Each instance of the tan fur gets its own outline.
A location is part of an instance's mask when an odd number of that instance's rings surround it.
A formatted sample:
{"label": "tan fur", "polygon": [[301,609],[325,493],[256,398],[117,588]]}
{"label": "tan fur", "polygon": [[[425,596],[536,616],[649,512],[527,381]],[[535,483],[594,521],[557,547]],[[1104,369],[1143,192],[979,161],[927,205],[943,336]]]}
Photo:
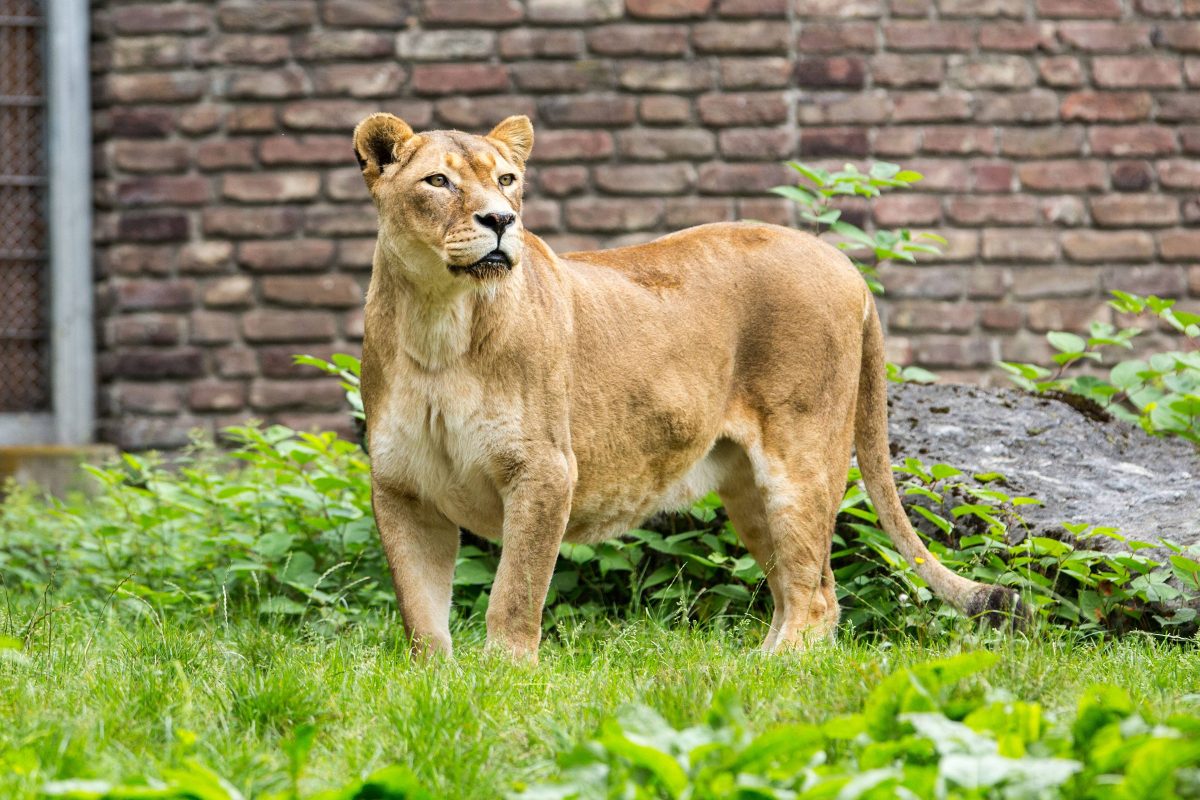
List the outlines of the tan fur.
{"label": "tan fur", "polygon": [[[855,443],[866,484],[897,547],[937,593],[968,613],[993,610],[1009,603],[1012,593],[959,578],[935,561],[909,526],[896,493],[888,457],[882,336],[871,296],[854,267],[839,251],[802,232],[758,223],[715,224],[688,229],[640,246],[559,256],[519,224],[523,167],[533,145],[533,130],[525,117],[508,118],[485,137],[442,131],[419,134],[391,115],[372,115],[353,134],[356,152],[379,211],[379,235],[367,304],[362,374],[376,513],[402,614],[416,648],[450,652],[450,592],[460,527],[504,544],[487,616],[489,643],[536,658],[542,608],[561,540],[590,543],[618,535],[659,510],[676,508],[714,489],[720,492],[737,530],[766,574],[776,608],[764,648],[780,650],[832,632],[839,615],[829,557],[834,520]],[[498,247],[511,258],[512,268],[464,270]],[[518,217],[499,239],[480,219],[502,211]],[[450,181],[444,188],[425,181],[437,173]]]}

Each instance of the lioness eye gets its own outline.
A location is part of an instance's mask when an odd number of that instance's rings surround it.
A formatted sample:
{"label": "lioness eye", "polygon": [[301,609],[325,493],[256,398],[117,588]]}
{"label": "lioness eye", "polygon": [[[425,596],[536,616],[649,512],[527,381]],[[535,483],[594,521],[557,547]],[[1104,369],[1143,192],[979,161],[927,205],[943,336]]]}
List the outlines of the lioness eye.
{"label": "lioness eye", "polygon": [[498,181],[500,185],[504,186],[508,186],[512,184],[515,180],[515,176],[512,174],[504,174],[499,177]]}
{"label": "lioness eye", "polygon": [[425,181],[431,185],[437,187],[445,187],[448,183],[448,179],[443,175],[437,173],[426,178]]}

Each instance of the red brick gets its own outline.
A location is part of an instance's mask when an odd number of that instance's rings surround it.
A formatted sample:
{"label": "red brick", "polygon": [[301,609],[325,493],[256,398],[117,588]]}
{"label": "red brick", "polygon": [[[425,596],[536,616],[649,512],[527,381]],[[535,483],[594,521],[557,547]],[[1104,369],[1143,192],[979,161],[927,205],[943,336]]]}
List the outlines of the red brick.
{"label": "red brick", "polygon": [[688,29],[681,25],[649,25],[617,24],[591,28],[587,33],[587,46],[593,53],[611,56],[646,55],[652,56],[679,55],[686,53],[688,45]]}
{"label": "red brick", "polygon": [[1143,191],[1148,189],[1152,186],[1154,179],[1154,170],[1148,162],[1140,161],[1129,161],[1125,162],[1114,162],[1110,168],[1113,188],[1122,191]]}
{"label": "red brick", "polygon": [[593,175],[596,185],[603,191],[610,194],[652,195],[671,195],[687,193],[695,186],[696,174],[693,166],[683,163],[652,165],[609,165],[599,166],[593,169]]}
{"label": "red brick", "polygon": [[202,298],[204,305],[212,307],[234,307],[250,305],[254,300],[253,281],[246,275],[230,275],[218,278],[207,284],[202,293]]}
{"label": "red brick", "polygon": [[1083,130],[1078,127],[1055,127],[1019,128],[1006,128],[1001,130],[1001,152],[1005,155],[1020,158],[1042,158],[1075,155],[1083,152]]}
{"label": "red brick", "polygon": [[888,4],[891,15],[895,17],[925,17],[930,16],[933,10],[934,6],[933,0],[889,0]]}
{"label": "red brick", "polygon": [[878,0],[794,0],[795,10],[798,16],[874,18],[879,17],[883,10],[883,4]]}
{"label": "red brick", "polygon": [[363,291],[357,282],[349,275],[332,274],[328,275],[299,277],[268,277],[263,279],[261,285],[263,299],[281,305],[296,306],[340,308],[357,307],[363,303]]}
{"label": "red brick", "polygon": [[965,92],[952,90],[939,92],[919,92],[901,93],[896,96],[892,119],[898,122],[942,121],[970,119],[971,115],[971,95]]}
{"label": "red brick", "polygon": [[716,162],[701,165],[699,175],[699,189],[701,194],[732,195],[755,195],[763,193],[775,186],[792,182],[794,173],[779,164],[728,164]]}
{"label": "red brick", "polygon": [[1021,196],[991,197],[980,196],[951,197],[947,204],[947,214],[949,219],[961,225],[1031,225],[1037,221],[1037,206],[1032,198]]}
{"label": "red brick", "polygon": [[370,196],[367,190],[360,170],[356,166],[327,171],[325,179],[325,193],[331,199],[339,201],[343,200],[361,202],[369,200]]}
{"label": "red brick", "polygon": [[1200,189],[1200,161],[1179,159],[1157,161],[1157,170],[1160,183],[1166,188],[1177,189]]}
{"label": "red brick", "polygon": [[1156,28],[1161,37],[1161,43],[1172,49],[1190,52],[1200,52],[1200,27],[1192,22],[1183,22],[1179,23],[1168,23]]}
{"label": "red brick", "polygon": [[1008,162],[990,161],[979,161],[971,163],[972,185],[975,191],[986,193],[1007,193],[1012,191],[1014,187],[1015,171],[1012,165]]}
{"label": "red brick", "polygon": [[124,241],[152,242],[181,241],[187,238],[189,233],[187,217],[182,214],[158,212],[122,213],[118,219],[116,235],[118,239]]}
{"label": "red brick", "polygon": [[404,5],[393,0],[322,0],[322,21],[327,25],[337,27],[363,27],[373,29],[404,26],[407,18],[407,11]]}
{"label": "red brick", "polygon": [[438,31],[410,30],[401,32],[396,38],[396,55],[403,61],[468,61],[487,60],[496,49],[496,33],[487,30],[453,29]]}
{"label": "red brick", "polygon": [[1101,227],[1163,227],[1175,224],[1179,221],[1179,202],[1173,198],[1156,195],[1147,195],[1119,194],[1095,198],[1090,201],[1092,216],[1095,222]]}
{"label": "red brick", "polygon": [[537,172],[537,185],[542,193],[556,197],[570,196],[580,193],[587,187],[588,177],[588,169],[581,166],[546,167]]}
{"label": "red brick", "polygon": [[165,137],[178,127],[178,115],[174,108],[117,107],[112,109],[110,114],[111,124],[110,132],[113,137],[130,138],[149,138],[153,139]]}
{"label": "red brick", "polygon": [[1120,0],[1036,0],[1036,12],[1038,16],[1049,18],[1119,18],[1122,13]]}
{"label": "red brick", "polygon": [[236,318],[233,314],[201,310],[192,312],[189,316],[190,344],[226,344],[234,340],[237,334]]}
{"label": "red brick", "polygon": [[1031,23],[990,23],[980,27],[979,35],[980,49],[1016,52],[1030,52],[1046,47],[1053,36],[1045,24]]}
{"label": "red brick", "polygon": [[1089,133],[1089,140],[1094,154],[1120,157],[1161,155],[1173,152],[1177,149],[1174,131],[1167,127],[1151,125],[1094,128]]}
{"label": "red brick", "polygon": [[128,275],[145,274],[167,274],[172,267],[175,248],[171,247],[139,245],[118,245],[96,254],[104,261],[107,273]]}
{"label": "red brick", "polygon": [[194,40],[191,47],[192,61],[198,65],[246,64],[265,65],[281,63],[290,56],[290,45],[288,37],[280,35],[226,34]]}
{"label": "red brick", "polygon": [[1156,98],[1158,103],[1157,119],[1164,122],[1173,121],[1190,121],[1200,119],[1200,94],[1193,92],[1178,92],[1180,93],[1158,94]]}
{"label": "red brick", "polygon": [[333,315],[322,311],[277,310],[255,309],[242,314],[241,327],[245,340],[252,342],[266,342],[319,341],[332,338],[336,331]]}
{"label": "red brick", "polygon": [[208,78],[204,75],[196,73],[137,73],[135,74],[109,74],[106,81],[108,96],[114,101],[121,103],[167,102],[167,103],[188,102],[198,100],[208,89]]}
{"label": "red brick", "polygon": [[804,54],[821,53],[842,53],[848,50],[871,51],[876,50],[876,40],[877,26],[872,23],[856,23],[807,23],[802,25],[798,41],[798,50]]}
{"label": "red brick", "polygon": [[178,124],[179,130],[189,135],[199,135],[212,132],[218,129],[224,122],[227,112],[225,108],[213,105],[198,104],[187,108],[181,111]]}
{"label": "red brick", "polygon": [[105,320],[106,342],[111,345],[147,345],[170,346],[179,344],[184,336],[183,321],[177,314],[153,313],[126,314]]}
{"label": "red brick", "polygon": [[1161,258],[1167,261],[1188,261],[1195,262],[1200,261],[1200,231],[1194,230],[1173,230],[1159,233],[1159,246]]}
{"label": "red brick", "polygon": [[994,129],[990,128],[961,126],[938,126],[929,128],[925,131],[922,150],[937,154],[957,154],[990,153],[995,152],[996,146]]}
{"label": "red brick", "polygon": [[1090,52],[1117,52],[1121,53],[1151,48],[1150,26],[1124,22],[1115,23],[1105,22],[1065,22],[1058,26],[1058,38],[1069,47]]}
{"label": "red brick", "polygon": [[310,27],[316,20],[316,3],[303,0],[235,0],[235,2],[224,2],[219,6],[218,18],[222,27],[228,30],[271,31],[289,31]]}
{"label": "red brick", "polygon": [[795,204],[790,201],[780,198],[757,198],[748,197],[737,200],[739,218],[748,221],[755,221],[784,226],[792,226],[794,222],[794,213]]}
{"label": "red brick", "polygon": [[536,108],[532,98],[520,96],[479,96],[469,97],[463,96],[438,99],[435,104],[435,115],[439,123],[455,128],[469,130],[489,130],[509,115],[522,114],[536,119]]}
{"label": "red brick", "polygon": [[238,263],[258,272],[287,272],[295,270],[316,270],[325,269],[334,254],[334,242],[317,239],[295,239],[284,241],[247,241],[238,246]]}
{"label": "red brick", "polygon": [[1147,261],[1154,257],[1154,240],[1150,234],[1139,231],[1069,231],[1062,234],[1061,241],[1065,254],[1070,260],[1089,263],[1133,261]]}
{"label": "red brick", "polygon": [[519,29],[502,32],[498,41],[499,54],[505,59],[512,59],[542,57],[576,57],[582,54],[584,47],[584,40],[582,32],[569,30]]}
{"label": "red brick", "polygon": [[404,68],[397,64],[388,62],[375,64],[339,64],[317,68],[312,71],[313,90],[318,94],[329,95],[347,95],[358,98],[369,97],[384,97],[398,93],[407,76]]}
{"label": "red brick", "polygon": [[918,300],[897,300],[888,305],[888,318],[889,330],[917,332],[922,331],[953,332],[965,333],[973,328],[978,318],[978,312],[975,304],[964,302],[952,303]]}
{"label": "red brick", "polygon": [[344,165],[352,162],[353,156],[347,145],[348,140],[347,136],[297,136],[285,134],[280,134],[263,140],[259,148],[259,155],[265,165]]}
{"label": "red brick", "polygon": [[205,380],[193,383],[188,388],[188,406],[194,411],[202,412],[235,411],[244,407],[246,400],[246,393],[244,384],[232,381]]}
{"label": "red brick", "polygon": [[699,53],[731,54],[736,53],[759,54],[787,54],[790,35],[789,27],[770,20],[757,20],[749,22],[708,22],[695,24],[692,31],[692,47]]}
{"label": "red brick", "polygon": [[949,78],[952,83],[967,88],[1028,88],[1036,82],[1036,76],[1032,67],[1025,58],[1018,56],[987,56],[962,58],[964,57],[951,57]]}
{"label": "red brick", "polygon": [[1104,163],[1100,161],[1057,160],[1028,163],[1018,165],[1018,177],[1024,189],[1035,191],[1066,192],[1081,192],[1103,190],[1106,186],[1107,175]]}
{"label": "red brick", "polygon": [[205,209],[203,213],[203,229],[205,234],[227,236],[231,238],[250,238],[262,236],[278,236],[293,233],[299,229],[302,217],[298,209],[286,208],[261,208],[216,207]]}
{"label": "red brick", "polygon": [[1038,72],[1042,82],[1055,87],[1066,88],[1072,88],[1082,85],[1085,79],[1083,66],[1079,59],[1071,56],[1058,56],[1038,60]]}
{"label": "red brick", "polygon": [[230,265],[234,246],[229,242],[213,240],[190,241],[179,250],[178,256],[178,267],[181,272],[193,274],[209,274],[226,271]]}
{"label": "red brick", "polygon": [[733,93],[704,95],[699,98],[698,107],[701,119],[707,124],[716,127],[733,126],[737,125],[772,124],[783,122],[787,117],[786,98],[781,93]]}
{"label": "red brick", "polygon": [[169,384],[121,383],[111,387],[111,400],[114,410],[122,414],[134,413],[157,414],[175,414],[181,411],[180,387]]}
{"label": "red brick", "polygon": [[[617,69],[619,83],[622,88],[633,91],[648,91],[672,93],[694,93],[711,87],[711,75],[706,71],[696,69],[694,65],[684,61],[626,61],[620,63]],[[607,70],[601,67],[602,74],[607,74]]]}
{"label": "red brick", "polygon": [[1178,297],[1183,293],[1186,279],[1180,267],[1176,266],[1155,265],[1149,266],[1122,267],[1106,271],[1103,281],[1103,289],[1108,290],[1116,289],[1127,292],[1156,295],[1162,297]]}
{"label": "red brick", "polygon": [[920,21],[900,21],[884,24],[884,37],[887,47],[898,50],[933,51],[969,51],[973,45],[972,29],[968,24]]}
{"label": "red brick", "polygon": [[870,63],[871,73],[875,84],[881,86],[902,87],[939,86],[944,79],[944,60],[942,56],[881,54],[872,58]]}
{"label": "red brick", "polygon": [[861,128],[835,128],[805,127],[800,134],[799,152],[805,156],[865,157],[870,149],[867,131]]}
{"label": "red brick", "polygon": [[731,128],[720,131],[719,138],[721,154],[728,160],[772,160],[788,158],[795,150],[795,135],[786,128]]}
{"label": "red brick", "polygon": [[127,34],[181,33],[198,33],[207,29],[211,21],[211,10],[209,4],[193,3],[182,4],[150,4],[121,6],[111,9],[111,20],[114,28],[118,33]]}
{"label": "red brick", "polygon": [[720,78],[722,89],[766,89],[786,87],[790,82],[792,71],[789,60],[781,57],[770,57],[766,58],[725,58],[720,60]]}
{"label": "red brick", "polygon": [[565,207],[567,223],[571,228],[581,231],[622,233],[656,227],[661,221],[663,214],[663,201],[659,199],[599,198],[588,197],[568,200]]}
{"label": "red brick", "polygon": [[1028,307],[1027,322],[1030,329],[1039,332],[1058,330],[1079,331],[1086,330],[1093,320],[1107,321],[1110,311],[1104,303],[1093,300],[1057,300],[1040,300],[1030,303]]}
{"label": "red brick", "polygon": [[196,205],[206,203],[211,197],[209,180],[194,176],[151,176],[122,181],[117,186],[117,200],[127,206],[164,205]]}
{"label": "red brick", "polygon": [[369,270],[372,266],[376,245],[376,238],[373,236],[369,238],[355,239],[342,239],[338,241],[337,256],[337,264],[345,269],[360,270]]}
{"label": "red brick", "polygon": [[338,100],[303,100],[287,104],[282,111],[281,118],[285,126],[296,129],[350,131],[357,123],[376,110],[376,105],[372,103]]}
{"label": "red brick", "polygon": [[1058,256],[1058,244],[1055,235],[1051,231],[1028,230],[1017,232],[1007,229],[987,229],[983,231],[981,253],[985,261],[1018,262],[1054,262]]}
{"label": "red brick", "polygon": [[984,329],[1014,332],[1021,328],[1023,317],[1022,309],[1018,306],[1005,304],[988,304],[980,307],[980,324]]}
{"label": "red brick", "polygon": [[965,287],[963,268],[956,266],[947,267],[927,266],[917,268],[907,265],[889,264],[879,266],[879,272],[889,297],[896,297],[926,299],[955,299],[961,296]]}
{"label": "red brick", "polygon": [[264,105],[258,106],[242,105],[231,110],[228,118],[227,131],[234,133],[255,133],[274,132],[277,126],[276,114],[274,105]]}
{"label": "red brick", "polygon": [[872,211],[876,224],[885,227],[898,227],[914,225],[937,225],[941,220],[941,201],[938,197],[927,195],[886,195],[874,201]]}
{"label": "red brick", "polygon": [[683,197],[685,198],[669,198],[666,203],[666,224],[671,230],[713,222],[732,220],[734,217],[732,200],[723,198]]}
{"label": "red brick", "polygon": [[718,0],[718,15],[728,17],[782,17],[786,16],[788,5],[788,0]]}
{"label": "red brick", "polygon": [[943,16],[952,17],[1006,17],[1023,18],[1025,14],[1025,4],[1023,0],[939,0],[939,8]]}
{"label": "red brick", "polygon": [[861,88],[865,81],[866,66],[864,61],[857,57],[834,56],[825,58],[803,58],[798,61],[794,71],[796,84],[803,88]]}
{"label": "red brick", "polygon": [[265,202],[272,203],[314,199],[320,187],[320,176],[311,172],[269,172],[267,173],[234,173],[225,175],[222,182],[222,195],[227,198],[246,202],[261,203]]}
{"label": "red brick", "polygon": [[1143,87],[1160,88],[1177,87],[1182,85],[1182,76],[1178,59],[1162,56],[1133,56],[1129,57],[1098,57],[1093,60],[1093,76],[1098,86],[1109,88],[1132,88]]}
{"label": "red brick", "polygon": [[631,124],[635,120],[636,108],[636,101],[630,97],[607,94],[585,94],[576,96],[563,96],[549,98],[539,103],[539,116],[543,122],[553,126],[583,126],[594,125],[606,127],[619,127]]}
{"label": "red brick", "polygon": [[1178,4],[1178,0],[1136,0],[1137,11],[1148,16],[1174,16],[1179,13]]}
{"label": "red brick", "polygon": [[893,107],[892,94],[884,90],[869,90],[849,93],[821,93],[800,97],[796,111],[798,121],[803,125],[831,125],[854,124],[858,125],[883,123],[891,117]]}
{"label": "red brick", "polygon": [[308,206],[305,210],[305,233],[319,237],[330,236],[351,236],[375,234],[377,229],[377,212],[372,204],[355,205],[341,204],[334,206]]}
{"label": "red brick", "polygon": [[1059,112],[1057,95],[1053,92],[1041,89],[1034,89],[1023,92],[1009,92],[993,94],[975,93],[976,109],[975,119],[980,122],[989,122],[1028,123],[1057,121]]}
{"label": "red brick", "polygon": [[232,167],[248,168],[254,165],[254,140],[245,138],[211,139],[198,145],[196,155],[196,164],[203,170],[220,170]]}
{"label": "red brick", "polygon": [[968,166],[960,160],[940,159],[936,160],[926,159],[912,159],[905,166],[923,175],[923,180],[916,184],[916,191],[959,191],[970,185],[970,172]]}
{"label": "red brick", "polygon": [[926,335],[914,343],[914,357],[916,362],[933,368],[946,367],[966,368],[987,366],[993,363],[998,355],[989,340],[948,335]]}
{"label": "red brick", "polygon": [[684,123],[691,119],[691,102],[686,98],[667,95],[656,96],[646,97],[639,100],[639,114],[642,121],[649,124],[666,125]]}
{"label": "red brick", "polygon": [[611,134],[604,131],[582,130],[547,130],[537,134],[536,149],[538,161],[543,162],[590,160],[607,158],[613,151],[613,140]]}
{"label": "red brick", "polygon": [[652,19],[672,19],[693,18],[706,16],[712,5],[712,0],[626,0],[626,10],[631,16]]}
{"label": "red brick", "polygon": [[223,377],[250,377],[259,373],[254,351],[240,346],[232,346],[218,349],[213,352],[213,359],[218,374]]}
{"label": "red brick", "polygon": [[232,99],[281,99],[305,96],[311,92],[310,79],[307,73],[298,66],[291,65],[280,69],[268,70],[237,71],[230,74],[226,88],[226,95]]}
{"label": "red brick", "polygon": [[118,69],[165,68],[184,66],[188,60],[187,40],[171,36],[141,36],[134,38],[121,38],[114,41],[110,67]]}
{"label": "red brick", "polygon": [[1080,120],[1089,122],[1106,121],[1134,121],[1148,118],[1152,107],[1151,96],[1145,92],[1096,92],[1084,91],[1070,94],[1063,98],[1060,113],[1064,120]]}
{"label": "red brick", "polygon": [[182,347],[184,348],[123,348],[114,354],[110,375],[134,379],[156,379],[189,378],[197,377],[203,373],[203,354],[196,348]]}
{"label": "red brick", "polygon": [[459,24],[491,26],[505,26],[518,22],[523,18],[524,12],[521,3],[516,0],[438,0],[438,2],[422,3],[422,18],[424,22],[436,24]]}
{"label": "red brick", "polygon": [[[618,148],[623,158],[645,161],[659,161],[679,158],[686,159],[704,158],[712,155],[716,152],[714,135],[710,132],[697,128],[686,128],[682,129],[638,129],[620,132],[617,136]],[[611,143],[607,149],[606,153],[611,152]]]}
{"label": "red brick", "polygon": [[343,391],[337,381],[327,378],[301,380],[274,380],[260,379],[252,381],[249,400],[252,407],[265,411],[276,411],[284,409],[325,410],[337,410],[343,407],[345,401]]}
{"label": "red brick", "polygon": [[323,31],[302,36],[294,45],[296,58],[307,61],[348,60],[382,58],[393,54],[394,44],[392,37],[386,34],[359,30],[352,31]]}

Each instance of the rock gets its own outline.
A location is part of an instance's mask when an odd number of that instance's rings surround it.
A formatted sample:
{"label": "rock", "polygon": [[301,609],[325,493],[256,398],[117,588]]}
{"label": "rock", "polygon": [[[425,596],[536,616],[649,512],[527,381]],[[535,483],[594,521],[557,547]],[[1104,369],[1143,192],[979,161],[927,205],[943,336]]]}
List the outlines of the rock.
{"label": "rock", "polygon": [[[1125,537],[1151,542],[1161,538],[1184,546],[1200,543],[1200,451],[1186,440],[1151,436],[1096,409],[1078,409],[1066,400],[1034,395],[1012,389],[993,389],[951,384],[928,385],[896,384],[889,389],[889,428],[894,462],[914,456],[927,465],[944,463],[970,473],[1003,473],[1006,482],[997,488],[1011,496],[1032,496],[1044,504],[1018,508],[1028,527],[1010,524],[1010,539],[1018,542],[1027,535],[1069,538],[1063,522],[1115,527]],[[1121,547],[1113,538],[1097,537],[1088,539],[1088,548],[1111,550]],[[948,506],[971,500],[957,497]],[[938,511],[949,519],[948,507]]]}

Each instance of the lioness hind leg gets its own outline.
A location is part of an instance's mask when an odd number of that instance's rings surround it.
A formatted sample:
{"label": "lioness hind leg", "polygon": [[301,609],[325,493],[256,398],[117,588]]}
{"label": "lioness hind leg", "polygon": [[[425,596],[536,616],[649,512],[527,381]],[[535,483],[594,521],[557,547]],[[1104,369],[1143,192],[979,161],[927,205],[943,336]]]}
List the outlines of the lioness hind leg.
{"label": "lioness hind leg", "polygon": [[829,447],[814,447],[803,456],[771,457],[765,454],[757,462],[755,471],[775,560],[773,569],[779,589],[772,593],[783,596],[783,615],[775,626],[776,633],[770,649],[779,650],[805,646],[814,640],[832,635],[840,616],[830,561],[833,531],[839,498],[844,486],[845,469],[841,458],[829,457],[837,451]]}
{"label": "lioness hind leg", "polygon": [[748,462],[733,470],[719,490],[723,503],[736,532],[765,575],[772,597],[774,609],[769,630],[762,644],[762,649],[769,652],[773,649],[785,616],[786,597],[780,577],[775,568],[776,552],[770,534],[765,508]]}

